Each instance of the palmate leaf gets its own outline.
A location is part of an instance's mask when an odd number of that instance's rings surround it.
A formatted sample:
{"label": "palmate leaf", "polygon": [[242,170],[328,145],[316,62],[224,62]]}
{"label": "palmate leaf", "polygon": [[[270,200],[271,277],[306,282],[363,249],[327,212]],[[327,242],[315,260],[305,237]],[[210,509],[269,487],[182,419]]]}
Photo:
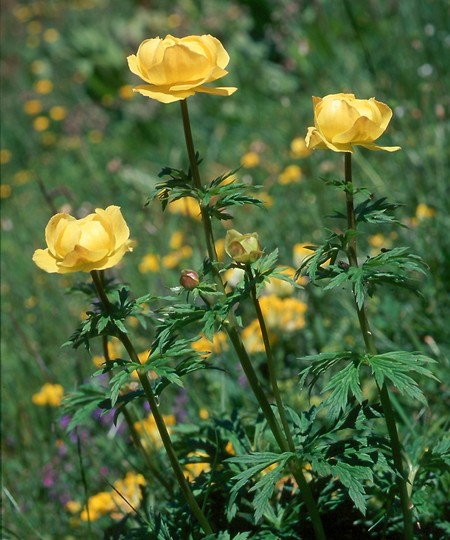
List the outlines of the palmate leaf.
{"label": "palmate leaf", "polygon": [[336,352],[332,352],[320,353],[316,355],[310,355],[298,358],[301,361],[305,361],[310,365],[300,372],[300,388],[302,389],[304,386],[308,377],[312,376],[311,380],[308,384],[310,391],[319,378],[324,372],[338,364],[339,362],[346,361],[351,361],[355,362],[359,360],[360,356],[359,354],[352,351],[340,351]]}
{"label": "palmate leaf", "polygon": [[356,508],[365,516],[366,510],[367,496],[365,492],[364,482],[373,482],[373,474],[370,466],[357,465],[345,462],[338,459],[336,464],[331,466],[330,469],[332,475],[337,477],[340,481],[348,490],[348,494],[355,504]]}
{"label": "palmate leaf", "polygon": [[377,355],[367,355],[365,361],[371,368],[377,383],[380,387],[385,383],[386,379],[402,393],[426,405],[427,403],[426,399],[415,380],[409,375],[413,372],[423,375],[434,380],[438,380],[429,369],[425,365],[437,362],[426,356],[419,353],[403,351],[395,351]]}
{"label": "palmate leaf", "polygon": [[377,199],[370,197],[365,200],[356,206],[355,213],[356,222],[381,223],[400,223],[399,220],[389,213],[394,211],[403,205],[396,203],[389,203],[385,197]]}

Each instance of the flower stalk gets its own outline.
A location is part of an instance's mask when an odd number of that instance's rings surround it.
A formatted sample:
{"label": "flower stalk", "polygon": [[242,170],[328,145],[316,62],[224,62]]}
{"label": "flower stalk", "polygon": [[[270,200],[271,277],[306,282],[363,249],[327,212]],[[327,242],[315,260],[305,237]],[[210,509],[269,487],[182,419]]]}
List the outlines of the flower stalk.
{"label": "flower stalk", "polygon": [[[383,410],[386,426],[390,439],[394,465],[397,472],[397,482],[402,510],[404,526],[404,540],[412,540],[414,536],[412,508],[412,504],[408,487],[408,478],[403,458],[403,452],[389,393],[386,383],[380,388],[377,384],[379,391],[380,399]],[[347,255],[350,266],[358,268],[356,241],[356,221],[354,207],[351,152],[344,153],[345,162],[344,169],[345,173],[346,193],[347,227],[351,235],[347,243]],[[370,325],[365,309],[364,302],[360,307],[356,300],[355,289],[352,290],[360,328],[367,352],[371,355],[376,355],[377,351]]]}
{"label": "flower stalk", "polygon": [[[145,372],[138,368],[137,373],[151,410],[160,436],[174,473],[184,497],[206,535],[213,534],[213,530],[206,517],[196,500],[184,475],[183,470],[178,460],[162,415],[159,410],[158,403],[150,382]],[[111,305],[105,291],[100,277],[98,272],[94,270],[90,273],[102,304],[104,308],[107,312],[111,312]],[[125,348],[132,362],[142,364],[128,335],[121,330],[117,330],[117,335]]]}
{"label": "flower stalk", "polygon": [[[285,415],[280,412],[280,418],[284,418],[282,429],[276,417],[254,369],[249,356],[242,341],[233,313],[230,313],[224,325],[225,330],[239,359],[242,368],[267,422],[282,452],[295,452],[295,448]],[[290,463],[291,470],[300,488],[306,506],[310,515],[317,540],[325,540],[326,538],[318,509],[310,488],[304,476],[300,462],[296,459]],[[186,100],[181,100],[180,104],[186,145],[194,187],[200,191],[202,186],[191,129],[187,104]],[[214,279],[220,291],[225,295],[225,288],[217,267],[217,257],[211,220],[208,211],[204,206],[200,204],[202,221],[208,256],[211,262]],[[272,358],[270,358],[272,373],[271,381],[276,382]],[[280,394],[276,392],[283,412]],[[289,434],[284,434],[283,429]],[[280,407],[277,400],[279,412]]]}

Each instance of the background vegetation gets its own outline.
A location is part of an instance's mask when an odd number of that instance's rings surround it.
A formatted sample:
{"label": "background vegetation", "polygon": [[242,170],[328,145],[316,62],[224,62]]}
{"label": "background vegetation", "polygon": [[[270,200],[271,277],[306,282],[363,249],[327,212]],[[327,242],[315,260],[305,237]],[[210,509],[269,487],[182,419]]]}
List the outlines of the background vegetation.
{"label": "background vegetation", "polygon": [[[397,212],[405,228],[381,227],[378,235],[367,237],[366,253],[375,248],[410,245],[429,265],[429,275],[420,279],[418,295],[385,291],[371,302],[380,347],[420,351],[439,361],[433,369],[441,383],[422,381],[430,409],[409,402],[403,429],[413,429],[417,440],[426,436],[431,445],[442,435],[449,412],[449,346],[450,222],[448,196],[450,109],[448,62],[450,43],[448,3],[443,0],[381,1],[198,0],[156,1],[80,0],[4,1],[2,21],[2,132],[1,136],[2,276],[2,397],[4,521],[12,538],[86,538],[86,530],[64,509],[67,501],[84,499],[76,440],[67,435],[57,410],[33,405],[32,397],[46,381],[62,384],[67,394],[89,378],[94,368],[86,351],[61,348],[86,310],[82,297],[66,295],[74,278],[44,274],[31,263],[32,251],[44,245],[43,230],[52,212],[65,211],[80,217],[98,207],[119,204],[138,245],[120,268],[120,278],[132,284],[135,294],[157,293],[177,284],[180,269],[200,264],[200,254],[184,248],[193,246],[197,224],[192,218],[162,212],[156,203],[145,205],[163,166],[187,166],[178,106],[165,106],[131,93],[131,85],[137,82],[127,68],[126,59],[146,37],[211,33],[220,39],[230,54],[229,74],[223,83],[240,88],[234,96],[224,99],[201,95],[189,101],[196,143],[204,162],[202,174],[210,179],[243,165],[236,175],[243,181],[261,186],[268,209],[236,212],[234,226],[243,232],[257,230],[267,252],[279,247],[281,264],[294,265],[294,245],[323,240],[323,228],[337,226],[330,216],[338,206],[335,193],[319,179],[342,175],[340,156],[321,151],[305,157],[297,144],[312,123],[311,97],[346,91],[387,102],[394,111],[394,118],[382,144],[402,145],[402,151],[392,155],[358,150],[354,160],[354,181],[403,205]],[[279,344],[277,355],[284,363],[283,381],[299,372],[295,357],[341,348],[357,339],[356,325],[346,293],[329,294],[310,286],[303,297],[308,306],[305,329]],[[98,472],[111,478],[123,476],[123,448],[113,438],[112,424],[102,417],[81,433],[89,490],[102,489]],[[199,410],[220,414],[220,406],[202,401],[202,395],[189,389],[172,395],[172,412],[185,411],[188,421],[195,421]],[[144,350],[149,345],[144,332],[137,337]],[[294,404],[298,393],[295,385],[290,387]],[[178,245],[174,233],[185,235]]]}

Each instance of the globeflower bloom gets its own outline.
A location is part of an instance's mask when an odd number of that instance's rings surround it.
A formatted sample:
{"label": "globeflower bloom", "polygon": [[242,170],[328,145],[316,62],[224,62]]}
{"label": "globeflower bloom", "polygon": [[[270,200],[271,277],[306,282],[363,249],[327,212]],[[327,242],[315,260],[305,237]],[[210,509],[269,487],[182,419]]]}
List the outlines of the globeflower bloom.
{"label": "globeflower bloom", "polygon": [[229,56],[219,40],[211,35],[191,36],[179,38],[168,35],[163,40],[159,37],[145,40],[141,43],[136,55],[130,55],[127,59],[130,71],[142,79],[148,84],[135,87],[133,90],[147,97],[158,100],[163,103],[169,103],[187,98],[199,92],[225,96],[229,96],[236,91],[236,87],[209,87],[204,84],[217,80],[228,73],[225,68],[229,62]]}
{"label": "globeflower bloom", "polygon": [[387,105],[372,98],[368,99],[356,99],[354,94],[339,93],[328,95],[323,98],[313,97],[314,115],[314,127],[309,127],[305,140],[307,147],[311,149],[330,149],[336,152],[353,152],[353,146],[362,146],[371,150],[383,150],[391,152],[401,149],[397,146],[393,147],[378,146],[373,143],[384,133],[392,117],[392,111]]}
{"label": "globeflower bloom", "polygon": [[246,264],[254,262],[258,260],[262,256],[262,252],[257,232],[253,233],[242,234],[231,228],[227,233],[225,239],[225,252],[236,262]]}
{"label": "globeflower bloom", "polygon": [[49,273],[58,273],[63,274],[81,271],[86,272],[110,268],[118,264],[126,252],[132,251],[134,242],[129,239],[129,229],[118,206],[110,206],[105,209],[96,209],[94,213],[81,219],[77,219],[65,213],[60,213],[53,216],[46,227],[45,234],[47,249],[37,249],[33,256],[33,260],[38,267]]}

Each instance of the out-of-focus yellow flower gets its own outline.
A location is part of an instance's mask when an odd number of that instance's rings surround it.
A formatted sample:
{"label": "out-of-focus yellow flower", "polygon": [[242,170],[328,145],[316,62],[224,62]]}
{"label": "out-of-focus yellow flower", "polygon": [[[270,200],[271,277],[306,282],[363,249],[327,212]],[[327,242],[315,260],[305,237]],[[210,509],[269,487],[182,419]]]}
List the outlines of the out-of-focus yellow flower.
{"label": "out-of-focus yellow flower", "polygon": [[33,394],[32,398],[32,402],[36,405],[40,406],[44,406],[59,407],[62,401],[64,394],[64,389],[62,385],[58,384],[45,383],[41,388],[39,392]]}
{"label": "out-of-focus yellow flower", "polygon": [[260,162],[260,156],[257,152],[251,151],[249,151],[242,156],[241,161],[241,165],[245,168],[252,168],[258,166]]}
{"label": "out-of-focus yellow flower", "polygon": [[187,457],[192,459],[193,457],[195,460],[195,462],[187,463],[184,466],[184,470],[185,470],[188,481],[192,481],[202,473],[209,472],[211,469],[208,456],[200,451],[189,453]]}
{"label": "out-of-focus yellow flower", "polygon": [[57,29],[53,28],[49,28],[44,31],[43,38],[47,43],[54,43],[59,39],[60,35]]}
{"label": "out-of-focus yellow flower", "polygon": [[3,199],[9,198],[11,196],[12,190],[11,186],[8,184],[0,184],[0,198]]}
{"label": "out-of-focus yellow flower", "polygon": [[104,137],[104,133],[100,130],[94,129],[95,130],[90,130],[88,133],[88,137],[89,141],[93,144],[97,144],[101,143]]}
{"label": "out-of-focus yellow flower", "polygon": [[[149,445],[154,448],[158,449],[162,447],[163,445],[153,414],[149,414],[146,418],[138,421],[134,423],[134,428],[140,436],[143,445],[148,447]],[[176,419],[174,415],[163,415],[163,418],[169,433],[171,432],[170,427],[176,425]]]}
{"label": "out-of-focus yellow flower", "polygon": [[32,99],[28,100],[24,103],[23,108],[26,114],[31,115],[39,114],[42,110],[43,109],[41,101],[40,101],[36,99]]}
{"label": "out-of-focus yellow flower", "polygon": [[[280,298],[273,294],[260,297],[259,301],[261,309],[269,335],[269,340],[271,344],[276,343],[279,334],[296,331],[305,327],[305,314],[307,310],[307,305],[303,302],[294,298]],[[251,354],[265,351],[259,322],[256,318],[247,326],[242,330],[242,337],[247,351]]]}
{"label": "out-of-focus yellow flower", "polygon": [[34,88],[37,93],[43,95],[51,93],[53,89],[53,82],[47,79],[43,79],[38,81],[34,84]]}
{"label": "out-of-focus yellow flower", "polygon": [[213,341],[211,341],[202,335],[199,339],[195,341],[191,344],[192,348],[196,351],[202,356],[206,358],[213,354],[219,354],[224,351],[228,350],[228,344],[226,335],[223,331],[219,331],[213,335]]}
{"label": "out-of-focus yellow flower", "polygon": [[180,249],[182,247],[184,240],[184,234],[180,231],[176,231],[172,233],[172,234],[169,241],[169,247],[174,250]]}
{"label": "out-of-focus yellow flower", "polygon": [[113,485],[116,491],[111,491],[111,495],[114,506],[114,510],[111,514],[112,519],[121,519],[130,512],[131,507],[136,508],[140,506],[142,495],[141,487],[146,485],[145,479],[142,474],[128,471],[124,479],[117,480]]}
{"label": "out-of-focus yellow flower", "polygon": [[67,115],[67,113],[66,109],[62,106],[54,106],[50,109],[49,114],[52,120],[57,121],[61,121],[65,119]]}
{"label": "out-of-focus yellow flower", "polygon": [[303,137],[296,137],[291,141],[290,148],[290,154],[292,158],[302,158],[306,157],[311,154],[311,150],[307,147],[305,141]]}
{"label": "out-of-focus yellow flower", "polygon": [[[313,249],[306,247],[313,244],[306,242],[304,243],[298,243],[294,245],[293,250],[293,260],[295,268],[299,268],[305,260],[306,258],[311,257],[314,253]],[[329,260],[327,262],[322,264],[329,264]]]}
{"label": "out-of-focus yellow flower", "polygon": [[227,231],[225,238],[225,251],[236,262],[245,264],[255,262],[262,256],[262,252],[257,232],[242,234],[233,229]]}
{"label": "out-of-focus yellow flower", "polygon": [[133,87],[130,85],[124,85],[119,88],[118,93],[120,98],[124,100],[129,100],[133,98],[134,96]]}
{"label": "out-of-focus yellow flower", "polygon": [[223,261],[225,256],[225,251],[224,247],[225,243],[225,238],[220,238],[222,239],[218,239],[215,243],[215,247],[217,255],[217,257],[219,261]]}
{"label": "out-of-focus yellow flower", "polygon": [[168,212],[175,214],[179,214],[190,217],[196,220],[201,221],[201,214],[200,207],[198,202],[195,198],[191,197],[184,197],[172,202],[168,205]]}
{"label": "out-of-focus yellow flower", "polygon": [[199,415],[200,419],[205,420],[207,420],[209,417],[209,413],[207,409],[203,408],[202,407],[199,411]]}
{"label": "out-of-focus yellow flower", "polygon": [[149,98],[155,99],[163,103],[169,103],[190,97],[197,92],[201,92],[225,96],[229,96],[237,90],[233,87],[209,87],[204,84],[217,80],[228,73],[225,69],[229,61],[229,56],[219,40],[210,35],[190,36],[179,38],[168,35],[163,39],[158,37],[143,41],[139,47],[136,55],[130,55],[127,59],[130,70],[148,84],[135,87],[134,90]]}
{"label": "out-of-focus yellow flower", "polygon": [[[280,278],[270,277],[265,283],[265,292],[268,294],[273,294],[282,297],[288,296],[292,294],[295,290],[295,286],[291,283]],[[281,272],[294,281],[296,271],[293,267],[287,267]],[[296,282],[301,285],[303,285],[303,281],[300,277]]]}
{"label": "out-of-focus yellow flower", "polygon": [[62,213],[54,215],[50,220],[45,230],[47,249],[37,249],[33,256],[33,260],[37,266],[49,273],[69,273],[81,271],[86,272],[110,268],[118,264],[126,253],[132,250],[134,243],[129,238],[129,229],[118,206],[110,206],[105,209],[96,209],[95,213],[78,220],[70,215]]}
{"label": "out-of-focus yellow flower", "polygon": [[0,164],[2,164],[2,165],[7,163],[11,160],[12,154],[10,150],[8,149],[0,149]]}
{"label": "out-of-focus yellow flower", "polygon": [[436,210],[433,208],[429,206],[424,203],[419,203],[416,209],[416,213],[415,216],[419,222],[425,219],[433,218],[436,214]]}
{"label": "out-of-focus yellow flower", "polygon": [[155,254],[146,254],[141,260],[138,266],[139,272],[143,274],[148,272],[155,273],[159,271],[160,267],[159,256]]}
{"label": "out-of-focus yellow flower", "polygon": [[65,507],[66,511],[72,514],[75,514],[80,512],[82,507],[81,503],[78,501],[69,500],[65,505]]}
{"label": "out-of-focus yellow flower", "polygon": [[353,152],[353,146],[361,146],[373,150],[383,150],[391,152],[401,149],[397,147],[383,147],[373,144],[385,131],[392,117],[392,111],[387,105],[372,98],[368,99],[356,99],[354,94],[339,93],[325,96],[324,98],[313,97],[314,115],[314,127],[309,127],[305,140],[307,147],[311,149],[328,149],[338,152]]}
{"label": "out-of-focus yellow flower", "polygon": [[[254,354],[264,352],[265,348],[259,323],[257,319],[255,319],[248,325],[242,330],[241,335],[244,345],[246,349],[249,354]],[[277,339],[277,336],[269,331],[269,340],[271,344],[275,343]]]}
{"label": "out-of-focus yellow flower", "polygon": [[227,445],[225,447],[225,452],[229,454],[230,455],[236,455],[236,452],[233,445],[231,441],[228,441]]}
{"label": "out-of-focus yellow flower", "polygon": [[368,238],[368,242],[371,247],[378,248],[378,249],[386,245],[386,239],[384,235],[380,233],[377,233],[377,234],[369,236]]}
{"label": "out-of-focus yellow flower", "polygon": [[33,122],[33,127],[36,131],[41,132],[47,130],[50,124],[48,117],[42,115],[37,117],[36,117]]}
{"label": "out-of-focus yellow flower", "polygon": [[300,181],[302,176],[302,170],[298,165],[292,164],[286,167],[279,176],[278,179],[279,183],[283,185],[298,182]]}
{"label": "out-of-focus yellow flower", "polygon": [[30,35],[34,35],[39,34],[42,30],[42,25],[40,21],[34,20],[28,23],[27,27],[27,31]]}
{"label": "out-of-focus yellow flower", "polygon": [[[112,338],[108,341],[107,345],[108,359],[113,360],[121,357],[122,347],[120,340],[117,338]],[[101,368],[105,362],[105,357],[102,355],[95,355],[92,357],[92,361],[95,367]]]}
{"label": "out-of-focus yellow flower", "polygon": [[27,183],[31,180],[32,176],[31,172],[29,170],[23,169],[18,171],[17,171],[14,176],[14,183],[18,185],[22,185]]}

